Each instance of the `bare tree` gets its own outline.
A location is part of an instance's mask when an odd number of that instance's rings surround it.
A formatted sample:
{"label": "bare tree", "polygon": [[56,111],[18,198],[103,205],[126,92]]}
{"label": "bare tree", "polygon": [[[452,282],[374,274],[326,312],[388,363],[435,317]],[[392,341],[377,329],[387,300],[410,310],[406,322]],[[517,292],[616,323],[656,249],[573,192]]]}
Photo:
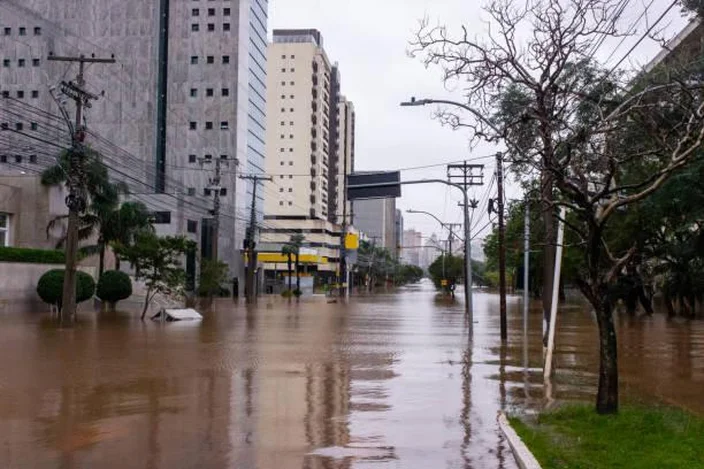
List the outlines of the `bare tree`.
{"label": "bare tree", "polygon": [[[694,159],[704,136],[704,122],[700,85],[689,80],[675,79],[676,74],[633,74],[600,66],[593,57],[603,42],[629,34],[620,32],[616,23],[628,2],[617,0],[498,0],[487,4],[488,32],[482,39],[474,38],[466,27],[452,35],[445,26],[432,27],[425,20],[412,43],[412,52],[421,56],[427,65],[441,65],[446,80],[462,86],[467,114],[460,115],[441,109],[438,114],[442,122],[471,130],[472,138],[505,145],[515,173],[532,176],[539,173],[547,245],[554,245],[555,206],[567,206],[571,212],[566,222],[585,249],[579,287],[595,311],[599,330],[600,366],[596,408],[599,413],[618,412],[617,346],[609,288],[635,253],[635,247],[612,253],[604,233],[608,222],[619,210],[654,193],[670,175]],[[551,266],[555,255],[552,248],[546,249],[545,264]]]}

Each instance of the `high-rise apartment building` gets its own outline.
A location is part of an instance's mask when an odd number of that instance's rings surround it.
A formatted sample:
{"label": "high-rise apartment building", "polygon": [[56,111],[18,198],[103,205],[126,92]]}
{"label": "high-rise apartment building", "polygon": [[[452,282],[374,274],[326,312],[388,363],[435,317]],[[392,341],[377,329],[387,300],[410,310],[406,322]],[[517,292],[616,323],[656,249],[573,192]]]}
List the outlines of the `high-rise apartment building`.
{"label": "high-rise apartment building", "polygon": [[333,272],[337,271],[340,255],[340,238],[343,222],[350,223],[350,207],[346,200],[345,189],[346,175],[352,172],[354,165],[355,114],[353,104],[341,94],[341,81],[339,67],[330,60],[324,48],[321,32],[313,29],[283,29],[273,31],[273,42],[269,45],[267,117],[267,171],[274,179],[266,185],[265,218],[262,241],[269,251],[280,251],[280,246],[288,241],[292,234],[299,233],[305,236],[304,246],[315,250],[319,256],[316,268],[318,272]]}
{"label": "high-rise apartment building", "polygon": [[[60,112],[48,89],[76,76],[78,65],[47,60],[49,55],[115,57],[116,65],[89,65],[85,72],[86,88],[100,97],[85,114],[89,145],[101,152],[114,177],[130,184],[134,199],[143,200],[156,213],[157,231],[163,234],[188,234],[199,241],[202,256],[211,254],[215,164],[219,160],[222,172],[220,185],[221,213],[219,244],[219,258],[228,263],[234,276],[243,276],[241,251],[253,186],[238,179],[236,174],[265,172],[267,25],[268,0],[162,0],[154,2],[139,0],[30,0],[0,3],[0,91],[6,99],[0,100],[0,121],[15,129],[20,124],[28,132],[11,134],[0,141],[0,172],[37,171],[53,163],[57,149],[41,141],[65,141],[68,132],[62,122],[46,116]],[[261,219],[264,198],[261,193],[256,204]],[[194,274],[194,259],[189,259],[189,271]],[[70,101],[66,110],[74,113]]]}

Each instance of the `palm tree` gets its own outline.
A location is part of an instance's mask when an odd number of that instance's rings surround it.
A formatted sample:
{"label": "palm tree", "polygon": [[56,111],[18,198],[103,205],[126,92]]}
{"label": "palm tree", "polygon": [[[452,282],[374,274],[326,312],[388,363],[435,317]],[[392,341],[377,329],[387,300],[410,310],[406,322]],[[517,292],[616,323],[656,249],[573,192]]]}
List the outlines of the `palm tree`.
{"label": "palm tree", "polygon": [[[83,151],[84,184],[83,188],[88,199],[88,206],[86,211],[79,216],[79,240],[89,239],[98,230],[98,241],[96,245],[82,247],[81,251],[84,255],[99,254],[100,258],[99,270],[101,274],[104,268],[104,255],[107,244],[111,240],[105,237],[105,230],[112,229],[111,223],[114,219],[114,212],[119,208],[120,195],[128,192],[125,184],[121,182],[114,183],[110,181],[108,170],[98,152],[88,147]],[[70,149],[60,154],[56,165],[49,167],[41,173],[41,183],[46,186],[66,185],[71,156]],[[69,215],[62,215],[51,220],[47,226],[47,235],[52,228],[67,219]],[[65,235],[57,243],[56,248],[62,248],[66,240]]]}
{"label": "palm tree", "polygon": [[305,239],[304,235],[300,234],[293,234],[290,238],[289,243],[295,255],[296,286],[296,290],[300,296],[300,272],[299,268],[300,264],[300,250],[303,243]]}
{"label": "palm tree", "polygon": [[291,292],[292,290],[292,257],[295,252],[294,247],[289,244],[285,244],[282,248],[282,255],[287,256],[288,278],[288,291]]}

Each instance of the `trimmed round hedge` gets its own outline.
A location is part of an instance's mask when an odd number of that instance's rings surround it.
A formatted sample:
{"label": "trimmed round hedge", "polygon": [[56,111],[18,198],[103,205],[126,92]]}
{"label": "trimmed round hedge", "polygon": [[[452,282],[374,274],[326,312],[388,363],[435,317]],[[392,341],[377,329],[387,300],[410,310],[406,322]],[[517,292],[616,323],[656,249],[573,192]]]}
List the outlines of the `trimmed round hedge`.
{"label": "trimmed round hedge", "polygon": [[96,296],[101,300],[111,304],[115,304],[119,301],[129,298],[132,294],[132,284],[130,278],[126,273],[119,271],[106,271],[101,276],[97,285]]}
{"label": "trimmed round hedge", "polygon": [[[63,286],[65,269],[53,269],[43,274],[37,285],[37,292],[40,298],[46,303],[54,305],[60,308],[62,303]],[[81,271],[77,271],[76,303],[78,303],[86,301],[93,297],[95,290],[95,283],[92,277],[88,274]]]}

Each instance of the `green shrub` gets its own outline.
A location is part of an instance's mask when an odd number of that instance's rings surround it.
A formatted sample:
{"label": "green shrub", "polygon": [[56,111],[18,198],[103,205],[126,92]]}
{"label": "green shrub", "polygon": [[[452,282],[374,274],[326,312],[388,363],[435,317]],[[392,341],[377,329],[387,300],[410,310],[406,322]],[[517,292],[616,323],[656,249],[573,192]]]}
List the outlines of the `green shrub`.
{"label": "green shrub", "polygon": [[302,291],[298,289],[297,289],[293,291],[293,297],[294,295],[297,299],[298,298],[302,296]]}
{"label": "green shrub", "polygon": [[130,278],[126,273],[119,271],[106,271],[101,276],[97,284],[96,295],[99,299],[108,303],[113,307],[119,301],[129,298],[132,294],[132,286]]}
{"label": "green shrub", "polygon": [[292,290],[284,290],[281,294],[282,297],[287,298],[291,298],[293,294],[291,291]]}
{"label": "green shrub", "polygon": [[[62,302],[63,284],[65,271],[62,269],[53,269],[43,274],[38,283],[37,288],[37,293],[44,302],[49,304],[56,305],[60,310]],[[95,290],[95,283],[92,277],[88,274],[78,270],[77,275],[76,302],[79,303],[92,298]]]}
{"label": "green shrub", "polygon": [[0,247],[0,262],[34,263],[49,264],[63,264],[65,261],[65,255],[64,251],[58,250],[51,250],[33,249],[10,247]]}

